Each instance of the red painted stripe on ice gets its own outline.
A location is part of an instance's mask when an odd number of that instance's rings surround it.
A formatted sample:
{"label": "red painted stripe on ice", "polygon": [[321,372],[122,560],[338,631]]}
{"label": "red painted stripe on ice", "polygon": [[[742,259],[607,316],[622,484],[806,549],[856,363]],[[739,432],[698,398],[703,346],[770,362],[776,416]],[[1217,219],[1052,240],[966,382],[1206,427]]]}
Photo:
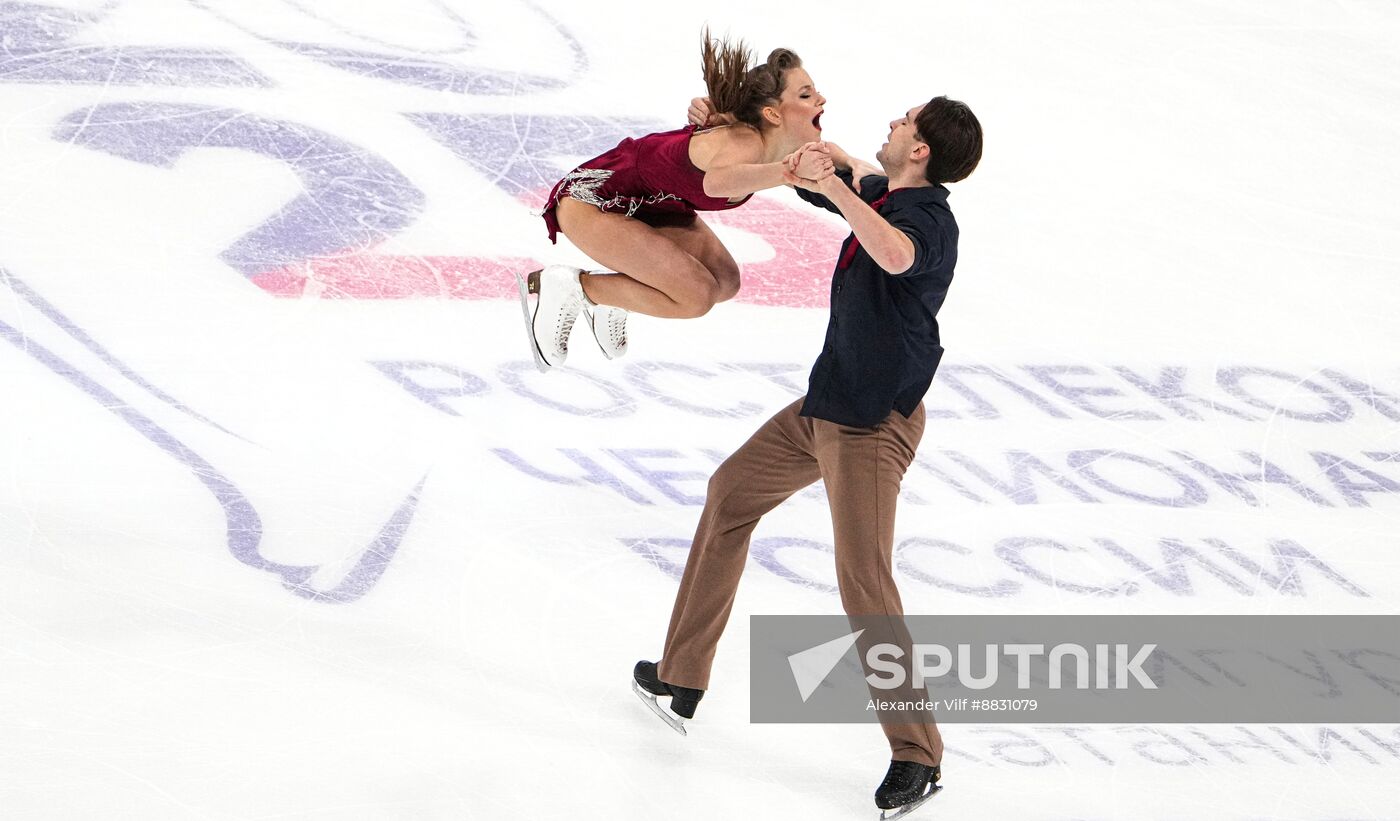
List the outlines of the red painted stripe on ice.
{"label": "red painted stripe on ice", "polygon": [[[355,299],[516,299],[515,275],[543,267],[537,260],[519,257],[400,256],[363,252],[316,258],[297,265],[252,276],[253,283],[271,295],[287,298]],[[772,200],[756,199],[738,210],[705,213],[703,217],[712,224],[754,233],[774,248],[774,258],[761,262],[741,262],[742,286],[736,300],[741,303],[793,307],[826,307],[833,264],[846,233],[842,227]]]}
{"label": "red painted stripe on ice", "polygon": [[457,299],[514,299],[517,294],[514,275],[541,268],[540,263],[527,258],[505,257],[448,257],[396,256],[365,253],[315,259],[277,271],[256,275],[250,279],[260,288],[277,297],[340,299],[394,299],[417,298]]}

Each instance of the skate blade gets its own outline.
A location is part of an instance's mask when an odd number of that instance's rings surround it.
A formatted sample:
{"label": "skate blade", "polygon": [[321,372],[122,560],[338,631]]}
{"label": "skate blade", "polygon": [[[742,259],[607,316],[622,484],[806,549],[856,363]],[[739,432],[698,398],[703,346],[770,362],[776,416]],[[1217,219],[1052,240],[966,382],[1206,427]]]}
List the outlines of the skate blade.
{"label": "skate blade", "polygon": [[882,811],[880,817],[880,821],[891,821],[905,817],[916,810],[928,801],[943,788],[938,785],[932,785],[931,789],[920,798],[915,801],[890,811]]}
{"label": "skate blade", "polygon": [[537,370],[543,373],[547,372],[552,368],[544,359],[536,341],[533,330],[533,316],[529,301],[529,292],[527,280],[519,274],[515,274],[518,285],[528,344],[534,358]]}
{"label": "skate blade", "polygon": [[657,702],[657,697],[641,688],[634,678],[632,682],[632,689],[645,704],[674,730],[683,736],[688,736],[687,731],[684,726],[685,719],[673,714]]}

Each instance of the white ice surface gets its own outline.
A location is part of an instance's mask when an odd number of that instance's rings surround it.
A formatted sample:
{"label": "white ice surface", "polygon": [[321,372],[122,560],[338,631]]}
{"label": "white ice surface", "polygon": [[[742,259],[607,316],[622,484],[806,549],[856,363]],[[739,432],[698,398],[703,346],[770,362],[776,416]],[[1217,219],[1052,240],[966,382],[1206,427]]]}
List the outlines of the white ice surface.
{"label": "white ice surface", "polygon": [[[579,336],[569,371],[540,377],[527,367],[517,305],[497,299],[287,299],[257,289],[218,254],[303,192],[283,162],[232,148],[193,149],[167,168],[142,164],[54,137],[64,117],[97,103],[158,101],[223,106],[315,127],[382,156],[426,196],[422,212],[376,252],[401,256],[578,258],[566,243],[550,249],[531,210],[400,115],[411,112],[595,115],[677,122],[699,88],[697,48],[701,24],[798,51],[829,101],[825,136],[872,157],[892,117],[938,92],[968,101],[987,130],[985,160],[950,198],[963,231],[957,278],[940,318],[948,367],[994,367],[1060,410],[1054,417],[984,377],[963,378],[999,412],[988,419],[940,379],[927,401],[960,417],[931,420],[919,454],[979,494],[975,502],[925,471],[912,471],[897,538],[947,540],[969,553],[907,547],[916,573],[972,586],[1007,580],[1013,591],[993,598],[949,591],[900,571],[906,609],[914,613],[1396,613],[1400,602],[1400,493],[1383,485],[1347,497],[1311,453],[1331,453],[1398,483],[1400,438],[1395,401],[1375,409],[1324,373],[1335,370],[1400,396],[1400,8],[1383,2],[784,4],[531,3],[97,0],[51,6],[99,13],[75,43],[220,50],[273,80],[266,88],[15,81],[0,48],[0,266],[151,385],[225,430],[176,409],[122,375],[9,283],[0,289],[0,321],[18,330],[0,349],[0,819],[873,818],[888,749],[874,725],[775,726],[748,722],[748,615],[838,612],[829,556],[792,546],[778,553],[791,579],[750,562],[701,712],[684,739],[662,726],[627,689],[632,662],[659,654],[676,582],[628,542],[689,537],[699,513],[618,459],[676,472],[673,495],[703,495],[704,473],[793,395],[772,381],[718,363],[792,363],[799,385],[822,341],[823,309],[731,303],[694,322],[634,319],[633,354],[609,364]],[[1235,726],[1162,726],[1206,759],[1177,767],[1135,727],[1083,727],[1080,743],[1055,726],[947,724],[946,791],[919,813],[926,818],[1388,818],[1400,815],[1400,745],[1395,725],[1333,727],[1350,742],[1317,762],[1267,726],[1249,728],[1272,747],[1222,752],[1208,742],[1245,738]],[[1366,594],[1305,569],[1293,594],[1250,579],[1248,596],[1189,565],[1190,595],[1144,581],[1137,596],[1094,597],[1028,578],[993,552],[1009,537],[1048,539],[1083,551],[1035,554],[1043,572],[1087,585],[1126,574],[1092,540],[1112,539],[1159,564],[1158,539],[1223,540],[1270,567],[1269,540],[1298,542]],[[334,589],[421,479],[416,510],[381,578],[354,602],[311,601],[231,554],[224,512],[196,475],[73,380],[93,380],[205,459],[256,508],[267,560],[320,567],[312,587]],[[1209,499],[1186,507],[1143,503],[1075,479],[1103,501],[1090,505],[1040,480],[1035,504],[1017,504],[961,467],[950,451],[1006,476],[1006,452],[1026,451],[1067,473],[1066,453],[1091,450],[1147,456],[1192,477]],[[568,79],[560,90],[510,95],[450,94],[347,73],[269,42],[315,42]],[[1242,472],[1241,450],[1261,454],[1316,490],[1328,507],[1275,484],[1251,507],[1171,455],[1176,450]],[[1185,418],[1113,375],[1115,365],[1149,375],[1179,365],[1191,390],[1254,416]],[[430,407],[369,362],[437,362],[478,376],[485,391]],[[764,519],[754,538],[830,539],[823,499],[803,495]],[[1038,384],[1024,365],[1085,366],[1064,381],[1114,390],[1084,402],[1159,418],[1101,417]],[[542,482],[501,459],[500,448],[551,473],[580,475],[563,448],[585,456],[628,488]],[[1107,456],[1100,477],[1163,498],[1183,492],[1163,475]],[[721,229],[746,265],[785,254],[749,232]],[[1216,384],[1219,368],[1283,371],[1243,381],[1254,407]],[[1345,403],[1348,418],[1332,422],[1293,418],[1328,411],[1327,396]],[[1280,724],[1281,731],[1312,745],[1319,728]],[[678,363],[702,374],[647,371],[648,363]],[[581,44],[587,67],[578,68],[561,30]],[[742,409],[713,417],[674,405]],[[35,355],[40,346],[67,364],[56,371]],[[464,42],[451,10],[476,34]]]}

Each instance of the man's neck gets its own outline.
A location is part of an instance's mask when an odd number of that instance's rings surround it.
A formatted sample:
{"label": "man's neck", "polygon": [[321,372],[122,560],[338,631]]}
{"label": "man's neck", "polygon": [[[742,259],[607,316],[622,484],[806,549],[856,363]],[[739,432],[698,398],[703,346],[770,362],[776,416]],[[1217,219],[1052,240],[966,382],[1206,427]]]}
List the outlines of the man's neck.
{"label": "man's neck", "polygon": [[891,174],[888,178],[889,182],[888,191],[903,188],[931,187],[932,185],[920,169],[912,169]]}

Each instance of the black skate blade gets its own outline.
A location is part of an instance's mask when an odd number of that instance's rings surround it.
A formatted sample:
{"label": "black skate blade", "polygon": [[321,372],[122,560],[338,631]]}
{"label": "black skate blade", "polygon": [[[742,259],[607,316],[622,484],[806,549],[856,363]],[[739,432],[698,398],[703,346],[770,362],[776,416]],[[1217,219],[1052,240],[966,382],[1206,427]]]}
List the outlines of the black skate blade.
{"label": "black skate blade", "polygon": [[943,788],[939,785],[931,783],[929,791],[915,801],[897,808],[892,811],[881,811],[880,821],[894,821],[912,813],[928,801]]}
{"label": "black skate blade", "polygon": [[533,326],[533,313],[530,306],[529,297],[530,292],[527,280],[519,274],[515,274],[518,285],[528,344],[534,359],[537,370],[543,373],[547,372],[552,368],[544,359],[534,335]]}
{"label": "black skate blade", "polygon": [[632,682],[632,689],[647,706],[670,727],[683,736],[688,736],[687,731],[684,726],[685,719],[673,714],[657,702],[657,697],[641,688],[634,678]]}

